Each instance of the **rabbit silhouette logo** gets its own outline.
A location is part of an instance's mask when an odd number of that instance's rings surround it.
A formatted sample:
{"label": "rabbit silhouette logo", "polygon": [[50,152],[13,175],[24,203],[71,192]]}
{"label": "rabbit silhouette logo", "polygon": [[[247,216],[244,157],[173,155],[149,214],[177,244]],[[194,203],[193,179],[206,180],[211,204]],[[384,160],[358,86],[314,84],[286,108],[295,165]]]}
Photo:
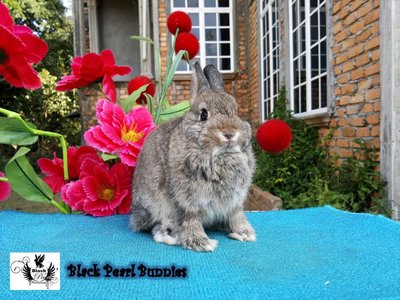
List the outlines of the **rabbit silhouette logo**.
{"label": "rabbit silhouette logo", "polygon": [[60,253],[10,253],[10,290],[60,290]]}

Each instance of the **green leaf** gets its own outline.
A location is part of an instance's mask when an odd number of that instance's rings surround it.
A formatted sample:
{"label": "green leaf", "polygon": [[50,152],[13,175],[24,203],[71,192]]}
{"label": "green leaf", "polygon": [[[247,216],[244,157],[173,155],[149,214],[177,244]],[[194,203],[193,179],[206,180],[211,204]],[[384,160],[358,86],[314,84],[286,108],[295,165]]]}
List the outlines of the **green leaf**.
{"label": "green leaf", "polygon": [[151,38],[142,36],[133,35],[129,37],[131,40],[135,40],[142,41],[152,44],[154,44],[154,42]]}
{"label": "green leaf", "polygon": [[176,56],[175,56],[166,76],[164,86],[164,88],[166,91],[171,84],[175,75],[176,70],[178,66],[178,65],[182,59],[182,56],[188,51],[184,50],[180,50]]}
{"label": "green leaf", "polygon": [[27,200],[31,201],[42,202],[50,202],[53,198],[53,194],[51,190],[48,186],[35,172],[25,155],[31,150],[25,147],[21,147],[17,152],[10,160],[5,167],[6,175],[10,183],[13,190],[18,194]]}
{"label": "green leaf", "polygon": [[172,106],[170,106],[161,112],[160,117],[160,122],[162,123],[179,117],[183,115],[188,111],[190,110],[190,101],[186,100],[184,101]]}
{"label": "green leaf", "polygon": [[117,155],[105,153],[102,153],[101,156],[104,161],[112,160],[115,159],[120,158]]}
{"label": "green leaf", "polygon": [[129,113],[136,104],[136,100],[140,97],[141,93],[144,92],[149,84],[146,84],[141,87],[133,92],[130,96],[120,102],[120,104],[125,113]]}
{"label": "green leaf", "polygon": [[[26,145],[30,145],[36,143],[38,139],[38,136],[30,132],[16,119],[8,118],[4,117],[0,117],[0,144],[8,144],[21,146]],[[27,122],[29,126],[34,129],[38,129],[31,123]]]}

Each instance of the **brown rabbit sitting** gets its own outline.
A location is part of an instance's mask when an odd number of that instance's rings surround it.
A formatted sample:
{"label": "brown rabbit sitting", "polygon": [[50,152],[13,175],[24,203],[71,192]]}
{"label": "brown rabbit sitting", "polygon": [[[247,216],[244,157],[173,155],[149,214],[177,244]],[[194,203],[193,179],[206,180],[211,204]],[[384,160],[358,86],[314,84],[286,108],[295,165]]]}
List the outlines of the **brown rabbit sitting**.
{"label": "brown rabbit sitting", "polygon": [[243,203],[251,183],[255,162],[250,142],[251,136],[251,126],[237,116],[237,104],[234,97],[224,92],[222,76],[212,64],[204,68],[204,75],[199,64],[195,63],[193,68],[191,110],[184,116],[161,125],[148,136],[138,158],[134,175],[131,226],[136,231],[151,231],[156,242],[181,245],[186,248],[197,251],[214,251],[218,241],[209,239],[203,228],[214,226],[226,229],[230,237],[242,241],[256,241],[256,236],[243,211]]}

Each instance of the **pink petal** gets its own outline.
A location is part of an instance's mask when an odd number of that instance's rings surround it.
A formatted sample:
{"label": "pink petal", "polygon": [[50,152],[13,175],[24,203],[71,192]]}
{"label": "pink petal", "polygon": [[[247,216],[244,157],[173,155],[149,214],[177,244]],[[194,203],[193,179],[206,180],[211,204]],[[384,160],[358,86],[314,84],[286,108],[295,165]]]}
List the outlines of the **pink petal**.
{"label": "pink petal", "polygon": [[64,201],[65,202],[69,205],[70,205],[73,210],[80,211],[83,209],[83,204],[86,198],[86,195],[83,189],[81,180],[77,180],[79,181],[72,182],[64,186],[61,191],[61,196]]}
{"label": "pink petal", "polygon": [[[4,201],[5,200],[10,196],[11,192],[11,184],[8,182],[6,182],[0,181],[0,201]],[[0,177],[5,177],[5,174],[2,172],[0,172]],[[0,12],[0,17],[1,15],[1,10]]]}

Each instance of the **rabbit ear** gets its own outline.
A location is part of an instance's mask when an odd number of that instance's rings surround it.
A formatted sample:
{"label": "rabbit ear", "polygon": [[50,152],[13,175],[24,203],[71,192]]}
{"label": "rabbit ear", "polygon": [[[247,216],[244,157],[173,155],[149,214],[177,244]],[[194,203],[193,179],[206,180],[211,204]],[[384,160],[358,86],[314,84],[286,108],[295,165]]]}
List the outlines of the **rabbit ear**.
{"label": "rabbit ear", "polygon": [[192,104],[195,98],[196,99],[197,95],[198,95],[205,91],[210,89],[210,87],[209,83],[204,75],[199,63],[195,62],[193,65],[192,70],[192,102],[191,100]]}
{"label": "rabbit ear", "polygon": [[222,75],[220,73],[216,68],[214,65],[207,65],[204,69],[204,74],[206,77],[209,83],[211,88],[213,91],[222,92],[224,91],[224,87]]}

